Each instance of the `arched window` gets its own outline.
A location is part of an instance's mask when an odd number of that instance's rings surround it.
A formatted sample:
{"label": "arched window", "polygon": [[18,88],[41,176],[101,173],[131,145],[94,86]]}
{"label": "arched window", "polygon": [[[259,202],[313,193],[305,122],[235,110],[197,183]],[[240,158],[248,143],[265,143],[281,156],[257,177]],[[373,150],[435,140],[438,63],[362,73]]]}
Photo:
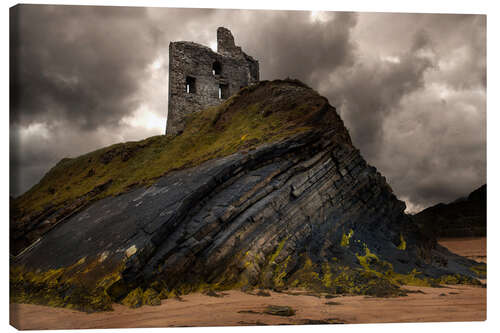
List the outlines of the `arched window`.
{"label": "arched window", "polygon": [[212,70],[213,75],[220,75],[222,71],[222,66],[220,62],[218,61],[216,61],[213,63]]}

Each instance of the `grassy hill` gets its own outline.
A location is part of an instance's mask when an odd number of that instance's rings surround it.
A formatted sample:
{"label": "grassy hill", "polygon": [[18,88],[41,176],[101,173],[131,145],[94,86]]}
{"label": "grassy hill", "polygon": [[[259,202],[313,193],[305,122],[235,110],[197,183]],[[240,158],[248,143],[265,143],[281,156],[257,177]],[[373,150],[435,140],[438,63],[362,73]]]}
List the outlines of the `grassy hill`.
{"label": "grassy hill", "polygon": [[[85,202],[122,193],[135,186],[151,184],[157,178],[172,170],[194,166],[210,159],[226,156],[241,150],[250,149],[264,143],[277,141],[295,134],[309,130],[318,114],[329,102],[310,88],[306,97],[303,92],[296,95],[290,93],[290,89],[281,89],[285,85],[293,85],[304,89],[304,84],[295,80],[262,81],[257,85],[244,88],[238,93],[219,106],[210,108],[189,117],[184,133],[174,137],[161,135],[134,142],[119,143],[75,158],[64,158],[45,175],[38,184],[12,202],[12,214],[15,221],[27,216],[38,215],[47,210],[54,210],[77,199]],[[273,101],[269,105],[259,101]],[[266,98],[272,95],[272,99]]]}

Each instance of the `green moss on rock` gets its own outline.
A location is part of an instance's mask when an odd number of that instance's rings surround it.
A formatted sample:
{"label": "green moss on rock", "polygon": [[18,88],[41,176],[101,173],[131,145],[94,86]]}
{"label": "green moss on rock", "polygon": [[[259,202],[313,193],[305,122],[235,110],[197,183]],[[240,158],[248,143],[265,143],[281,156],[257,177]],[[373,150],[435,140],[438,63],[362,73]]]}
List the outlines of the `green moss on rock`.
{"label": "green moss on rock", "polygon": [[108,293],[109,289],[116,281],[120,279],[123,266],[119,265],[102,277],[96,278],[93,273],[97,260],[88,262],[81,259],[74,264],[67,267],[63,267],[44,271],[40,270],[33,271],[23,266],[11,266],[10,273],[10,301],[17,303],[28,303],[61,307],[87,312],[104,311],[108,311],[112,310],[113,297]]}

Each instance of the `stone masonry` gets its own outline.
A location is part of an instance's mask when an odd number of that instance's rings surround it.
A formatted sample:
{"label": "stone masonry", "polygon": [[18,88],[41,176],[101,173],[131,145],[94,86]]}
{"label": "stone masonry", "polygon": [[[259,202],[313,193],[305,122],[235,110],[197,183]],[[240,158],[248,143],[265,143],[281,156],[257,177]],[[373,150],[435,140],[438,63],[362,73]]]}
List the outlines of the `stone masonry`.
{"label": "stone masonry", "polygon": [[235,45],[234,38],[230,30],[220,26],[217,30],[217,52],[213,51],[208,47],[192,42],[182,41],[169,43],[169,96],[166,134],[177,135],[183,131],[186,117],[190,114],[219,104],[242,88],[255,83],[259,81],[259,62],[242,51],[241,47]]}

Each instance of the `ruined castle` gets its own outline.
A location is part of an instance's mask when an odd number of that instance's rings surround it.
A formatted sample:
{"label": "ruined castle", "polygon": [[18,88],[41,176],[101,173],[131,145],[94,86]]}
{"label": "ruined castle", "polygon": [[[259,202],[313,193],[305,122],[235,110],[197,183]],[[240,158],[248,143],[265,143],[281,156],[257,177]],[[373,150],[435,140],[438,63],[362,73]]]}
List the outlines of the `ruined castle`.
{"label": "ruined castle", "polygon": [[242,88],[259,81],[259,62],[242,51],[241,47],[235,45],[234,38],[230,30],[220,26],[217,30],[217,52],[212,51],[209,47],[192,42],[181,41],[177,42],[171,42],[169,46],[169,95],[166,134],[180,134],[184,130],[186,116],[190,114],[219,104]]}

